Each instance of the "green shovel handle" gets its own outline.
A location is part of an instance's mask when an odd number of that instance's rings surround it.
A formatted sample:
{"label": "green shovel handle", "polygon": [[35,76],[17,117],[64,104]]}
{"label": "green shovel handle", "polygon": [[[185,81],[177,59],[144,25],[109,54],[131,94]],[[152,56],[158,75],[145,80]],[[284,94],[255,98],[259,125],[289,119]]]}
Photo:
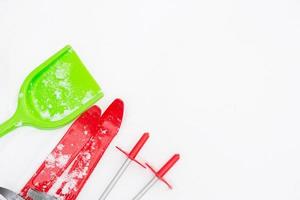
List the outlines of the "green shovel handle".
{"label": "green shovel handle", "polygon": [[17,116],[15,114],[14,116],[5,122],[0,125],[0,137],[2,137],[6,135],[6,134],[20,126],[21,126],[21,122]]}

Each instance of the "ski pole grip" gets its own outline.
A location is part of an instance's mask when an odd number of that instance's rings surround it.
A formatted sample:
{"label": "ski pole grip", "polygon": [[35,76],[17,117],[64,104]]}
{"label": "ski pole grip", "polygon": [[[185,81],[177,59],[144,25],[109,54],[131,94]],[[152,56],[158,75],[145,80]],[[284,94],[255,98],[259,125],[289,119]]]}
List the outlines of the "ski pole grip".
{"label": "ski pole grip", "polygon": [[170,185],[164,178],[164,175],[173,167],[180,158],[180,155],[179,154],[175,154],[157,173],[155,170],[152,166],[147,163],[146,164],[148,167],[154,174],[157,178],[163,182],[171,189],[172,189],[171,183]]}
{"label": "ski pole grip", "polygon": [[116,148],[126,155],[129,159],[135,162],[144,168],[146,168],[143,164],[135,159],[138,154],[149,138],[149,133],[144,133],[143,135],[134,147],[130,152],[131,153],[128,153],[120,148],[120,147],[117,146]]}
{"label": "ski pole grip", "polygon": [[175,154],[162,168],[158,171],[156,175],[158,176],[156,177],[163,178],[166,173],[173,167],[180,158],[180,155],[179,154]]}
{"label": "ski pole grip", "polygon": [[129,158],[133,160],[135,159],[138,154],[149,138],[149,133],[144,133],[143,135],[134,147],[129,154]]}

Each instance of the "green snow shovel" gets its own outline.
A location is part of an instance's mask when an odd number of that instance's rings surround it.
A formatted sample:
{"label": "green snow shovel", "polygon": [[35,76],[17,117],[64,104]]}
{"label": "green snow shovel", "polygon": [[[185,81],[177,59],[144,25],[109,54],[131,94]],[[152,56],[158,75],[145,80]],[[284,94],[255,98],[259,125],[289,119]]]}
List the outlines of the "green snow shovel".
{"label": "green snow shovel", "polygon": [[58,128],[70,122],[96,102],[103,96],[101,89],[85,67],[75,52],[70,46],[66,46],[38,67],[27,77],[22,86],[19,94],[18,107],[16,112],[11,119],[0,125],[0,137],[1,137],[16,128],[24,125],[37,127],[43,129]]}

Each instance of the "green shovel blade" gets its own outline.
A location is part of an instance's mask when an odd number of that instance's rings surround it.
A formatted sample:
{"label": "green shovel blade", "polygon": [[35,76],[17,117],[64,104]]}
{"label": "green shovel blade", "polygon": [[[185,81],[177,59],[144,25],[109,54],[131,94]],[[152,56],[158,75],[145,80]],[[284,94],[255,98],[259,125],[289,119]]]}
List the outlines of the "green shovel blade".
{"label": "green shovel blade", "polygon": [[58,128],[70,122],[92,105],[101,98],[103,94],[99,86],[87,70],[75,52],[70,46],[66,46],[38,67],[27,77],[22,86],[19,95],[19,99],[17,111],[11,119],[1,125],[0,126],[0,138],[17,127],[24,125],[28,125],[44,129]]}

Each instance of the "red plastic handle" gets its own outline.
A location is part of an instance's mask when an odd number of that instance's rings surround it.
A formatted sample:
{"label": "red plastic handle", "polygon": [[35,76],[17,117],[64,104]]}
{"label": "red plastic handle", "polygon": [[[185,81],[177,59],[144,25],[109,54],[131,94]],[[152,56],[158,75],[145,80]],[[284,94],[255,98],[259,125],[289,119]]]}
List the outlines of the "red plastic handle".
{"label": "red plastic handle", "polygon": [[144,133],[143,135],[138,142],[134,147],[129,154],[129,156],[131,159],[135,159],[138,154],[149,138],[149,136],[150,138],[149,133]]}
{"label": "red plastic handle", "polygon": [[161,178],[173,167],[180,158],[180,155],[178,154],[176,154],[158,171],[157,176]]}
{"label": "red plastic handle", "polygon": [[138,161],[137,162],[136,157],[149,138],[150,137],[149,133],[144,133],[143,135],[133,148],[130,153],[128,153],[125,151],[118,147],[115,147],[119,150],[127,156],[127,157],[133,161],[134,161],[140,165],[144,168],[146,167]]}
{"label": "red plastic handle", "polygon": [[176,154],[161,168],[157,173],[151,165],[147,164],[146,164],[155,175],[158,178],[162,181],[171,189],[172,189],[172,187],[164,178],[165,174],[175,165],[180,158],[180,155],[178,154]]}

